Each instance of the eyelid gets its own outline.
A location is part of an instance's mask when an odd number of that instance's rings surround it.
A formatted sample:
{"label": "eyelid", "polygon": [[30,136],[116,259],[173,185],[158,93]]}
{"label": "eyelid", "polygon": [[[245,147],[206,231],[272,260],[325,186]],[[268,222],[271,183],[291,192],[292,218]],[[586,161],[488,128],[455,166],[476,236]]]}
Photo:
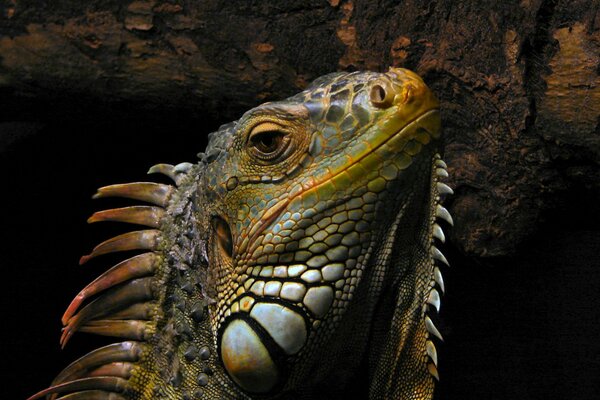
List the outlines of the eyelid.
{"label": "eyelid", "polygon": [[263,121],[265,122],[260,122],[251,129],[249,136],[250,138],[255,135],[258,134],[265,132],[272,131],[282,131],[284,127],[281,125],[274,122],[268,121]]}

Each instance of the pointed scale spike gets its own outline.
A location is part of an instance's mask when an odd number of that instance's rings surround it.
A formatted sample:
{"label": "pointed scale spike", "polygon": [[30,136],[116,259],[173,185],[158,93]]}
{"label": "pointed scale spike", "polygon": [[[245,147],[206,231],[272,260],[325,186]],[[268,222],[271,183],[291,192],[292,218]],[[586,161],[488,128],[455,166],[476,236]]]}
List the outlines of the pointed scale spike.
{"label": "pointed scale spike", "polygon": [[440,296],[438,292],[434,287],[430,292],[427,301],[427,303],[435,307],[436,311],[439,312],[441,304],[441,300]]}
{"label": "pointed scale spike", "polygon": [[100,376],[112,376],[119,377],[125,379],[130,379],[134,364],[126,362],[114,362],[99,367],[91,371],[88,375],[89,377]]}
{"label": "pointed scale spike", "polygon": [[112,314],[105,316],[105,319],[114,320],[151,320],[155,314],[157,307],[156,303],[149,302],[144,303],[140,303],[134,304],[127,308],[116,312]]}
{"label": "pointed scale spike", "polygon": [[110,392],[123,393],[130,389],[128,382],[124,379],[116,377],[99,377],[85,378],[72,381],[53,386],[39,392],[32,396],[26,400],[34,400],[39,399],[49,394],[91,390],[101,390]]}
{"label": "pointed scale spike", "polygon": [[437,367],[438,363],[438,359],[437,352],[436,348],[433,342],[427,339],[426,344],[426,351],[428,355],[431,359],[436,367]]}
{"label": "pointed scale spike", "polygon": [[97,369],[103,365],[118,362],[137,362],[142,355],[145,346],[140,343],[132,341],[126,341],[119,343],[111,344],[95,350],[78,359],[65,368],[53,381],[51,385],[55,385],[78,379],[87,376],[89,371]]}
{"label": "pointed scale spike", "polygon": [[435,281],[438,285],[443,293],[445,293],[445,286],[444,282],[443,277],[439,268],[435,266],[434,271],[434,279]]}
{"label": "pointed scale spike", "polygon": [[188,162],[178,163],[174,168],[174,171],[177,173],[187,173],[193,166],[193,164]]}
{"label": "pointed scale spike", "polygon": [[133,280],[122,286],[111,289],[86,306],[78,313],[69,319],[63,330],[60,342],[62,349],[64,347],[72,335],[83,325],[95,319],[98,319],[136,303],[143,302],[153,299],[153,278],[143,278]]}
{"label": "pointed scale spike", "polygon": [[149,336],[150,327],[147,321],[127,320],[94,320],[82,325],[78,329],[79,332],[91,333],[103,336],[107,336],[116,337],[133,340],[147,340]]}
{"label": "pointed scale spike", "polygon": [[120,197],[143,201],[158,205],[163,207],[167,206],[170,198],[174,190],[174,186],[149,182],[134,182],[136,183],[117,184],[99,188],[93,197],[94,199],[112,197]]}
{"label": "pointed scale spike", "polygon": [[119,394],[113,392],[109,392],[97,390],[88,390],[69,394],[54,400],[128,400]]}
{"label": "pointed scale spike", "polygon": [[431,246],[431,253],[433,258],[443,263],[448,266],[449,266],[449,264],[446,258],[437,247],[433,246]]}
{"label": "pointed scale spike", "polygon": [[441,243],[445,243],[445,236],[443,231],[441,227],[436,223],[434,223],[433,226],[432,233],[433,237],[438,239]]}
{"label": "pointed scale spike", "polygon": [[88,285],[77,294],[65,312],[61,320],[64,326],[84,301],[92,296],[128,280],[139,278],[153,274],[162,259],[158,254],[149,252],[141,254],[126,260],[116,265],[104,273]]}
{"label": "pointed scale spike", "polygon": [[161,164],[157,164],[152,166],[148,171],[147,173],[150,174],[159,173],[164,175],[170,178],[174,181],[176,180],[177,173],[174,166],[170,164],[166,164],[162,163]]}
{"label": "pointed scale spike", "polygon": [[429,316],[425,316],[425,323],[427,331],[435,336],[442,341],[443,341],[443,337],[439,331],[435,326]]}
{"label": "pointed scale spike", "polygon": [[432,363],[431,363],[427,366],[430,374],[439,382],[440,378],[439,379],[439,374],[436,366]]}
{"label": "pointed scale spike", "polygon": [[151,206],[132,206],[122,208],[112,209],[96,212],[86,221],[89,223],[93,223],[103,221],[111,221],[122,222],[147,226],[157,228],[165,214],[165,210],[162,208]]}
{"label": "pointed scale spike", "polygon": [[436,185],[438,193],[442,195],[450,195],[454,194],[454,192],[449,186],[444,183],[440,182],[437,182]]}
{"label": "pointed scale spike", "polygon": [[442,219],[448,223],[449,225],[453,226],[453,221],[451,216],[447,209],[442,206],[439,204],[437,204],[436,209],[436,216]]}
{"label": "pointed scale spike", "polygon": [[438,177],[447,178],[449,177],[449,175],[447,171],[443,168],[436,168],[436,174]]}
{"label": "pointed scale spike", "polygon": [[435,165],[440,168],[447,169],[447,165],[442,159],[438,159],[435,161]]}
{"label": "pointed scale spike", "polygon": [[134,250],[156,250],[157,248],[160,236],[160,231],[155,229],[148,230],[144,230],[129,232],[107,240],[97,245],[89,255],[81,256],[79,264],[81,265],[93,258],[100,255],[116,252]]}

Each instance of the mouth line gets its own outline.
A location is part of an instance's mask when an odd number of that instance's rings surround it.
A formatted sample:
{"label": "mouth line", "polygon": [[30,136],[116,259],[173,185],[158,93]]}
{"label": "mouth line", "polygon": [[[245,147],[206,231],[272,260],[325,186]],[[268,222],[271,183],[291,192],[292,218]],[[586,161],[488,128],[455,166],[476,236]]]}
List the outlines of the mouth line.
{"label": "mouth line", "polygon": [[[281,200],[274,205],[267,209],[259,221],[253,226],[248,235],[249,237],[247,244],[240,249],[240,253],[252,254],[258,245],[257,241],[266,228],[272,224],[286,209],[289,204],[294,200],[312,190],[318,191],[319,187],[331,182],[337,177],[362,161],[367,157],[375,152],[384,145],[395,138],[402,138],[402,133],[422,118],[440,110],[437,108],[432,108],[416,116],[394,133],[390,135],[381,142],[363,154],[358,158],[339,170],[318,181],[314,181],[294,194]],[[427,131],[430,136],[434,136],[432,132]]]}

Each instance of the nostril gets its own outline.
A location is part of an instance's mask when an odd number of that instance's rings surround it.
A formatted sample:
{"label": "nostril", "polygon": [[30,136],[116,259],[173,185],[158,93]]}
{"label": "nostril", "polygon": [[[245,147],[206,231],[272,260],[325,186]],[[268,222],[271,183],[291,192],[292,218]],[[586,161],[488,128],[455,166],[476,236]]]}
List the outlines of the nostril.
{"label": "nostril", "polygon": [[219,217],[215,217],[213,220],[213,229],[214,229],[218,245],[227,256],[231,258],[233,250],[233,241],[231,231],[229,225],[223,218]]}
{"label": "nostril", "polygon": [[370,93],[370,98],[373,105],[380,108],[384,108],[388,107],[392,104],[392,100],[393,96],[380,84],[376,84],[372,86]]}
{"label": "nostril", "polygon": [[372,89],[371,94],[372,101],[378,102],[382,102],[385,98],[386,93],[384,88],[383,87],[379,85],[375,85]]}

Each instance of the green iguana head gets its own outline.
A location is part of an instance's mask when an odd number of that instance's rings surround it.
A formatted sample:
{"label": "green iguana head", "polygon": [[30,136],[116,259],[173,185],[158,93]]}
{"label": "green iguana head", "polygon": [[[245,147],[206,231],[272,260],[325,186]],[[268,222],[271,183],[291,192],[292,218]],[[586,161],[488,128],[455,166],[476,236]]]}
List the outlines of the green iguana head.
{"label": "green iguana head", "polygon": [[386,73],[359,72],[330,74],[316,80],[308,89],[286,100],[261,105],[211,135],[209,146],[198,164],[158,165],[150,170],[170,175],[178,186],[149,183],[122,184],[101,188],[96,197],[120,196],[150,202],[154,206],[134,206],[100,212],[90,217],[90,222],[113,220],[151,226],[104,242],[81,261],[110,252],[137,249],[148,251],[118,264],[79,293],[64,315],[63,346],[76,330],[120,337],[128,341],[96,350],[64,369],[49,389],[34,396],[71,392],[63,399],[139,399],[336,398],[353,380],[362,379],[371,398],[430,399],[438,360],[430,334],[440,335],[427,315],[428,303],[440,308],[437,287],[444,285],[434,260],[446,261],[432,241],[445,239],[435,217],[452,221],[438,200],[451,190],[437,179],[448,175],[439,157],[440,121],[437,100],[417,75],[404,69],[391,69]]}

